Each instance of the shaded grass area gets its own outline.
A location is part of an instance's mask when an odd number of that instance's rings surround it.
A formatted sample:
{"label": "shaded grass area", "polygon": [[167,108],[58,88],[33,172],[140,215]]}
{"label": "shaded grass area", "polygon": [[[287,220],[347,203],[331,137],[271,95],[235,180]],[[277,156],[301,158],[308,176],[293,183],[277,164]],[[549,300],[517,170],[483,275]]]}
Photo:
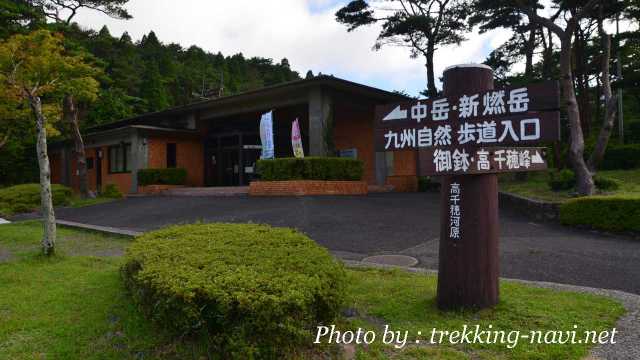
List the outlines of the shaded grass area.
{"label": "shaded grass area", "polygon": [[[437,278],[403,271],[361,270],[349,270],[349,304],[357,309],[360,317],[351,321],[350,328],[361,326],[371,329],[379,328],[383,324],[388,324],[392,330],[408,330],[410,346],[401,351],[379,346],[358,349],[359,359],[382,359],[393,358],[418,359],[427,358],[450,359],[580,359],[587,355],[590,346],[586,344],[545,345],[531,344],[522,340],[511,350],[504,344],[486,344],[435,346],[425,345],[430,339],[432,329],[453,331],[462,329],[463,325],[473,326],[477,325],[486,330],[490,324],[494,330],[518,330],[526,334],[531,330],[573,330],[573,325],[577,325],[579,330],[611,330],[617,320],[624,312],[624,308],[618,303],[610,299],[592,295],[563,292],[531,287],[512,282],[501,281],[501,302],[493,309],[479,311],[441,312],[437,310],[435,302]],[[415,344],[417,338],[423,345]],[[373,318],[377,321],[366,320]],[[422,335],[417,335],[420,330]]]}
{"label": "shaded grass area", "polygon": [[[561,202],[575,197],[572,190],[552,191],[548,184],[549,178],[547,172],[531,172],[526,181],[518,181],[513,174],[507,174],[499,176],[500,186],[500,190],[535,199],[556,202]],[[598,192],[598,195],[636,195],[640,196],[640,169],[635,169],[631,170],[620,170],[598,171],[597,175],[616,180],[620,186],[616,191]]]}
{"label": "shaded grass area", "polygon": [[[125,291],[119,274],[122,258],[117,256],[132,240],[66,229],[59,229],[58,258],[46,259],[38,256],[41,225],[35,221],[0,226],[0,250],[12,252],[12,259],[0,262],[0,282],[2,289],[0,300],[0,356],[12,359],[51,358],[76,359],[152,359],[217,358],[208,352],[205,344],[197,339],[172,339],[163,331],[153,326],[141,316]],[[358,316],[338,321],[342,330],[356,329],[360,326],[378,330],[387,323],[395,330],[409,330],[409,339],[414,340],[418,331],[428,332],[432,328],[455,330],[466,324],[477,324],[507,330],[551,329],[568,331],[575,323],[581,329],[600,330],[612,327],[615,321],[624,311],[620,304],[608,298],[540,289],[507,282],[502,283],[501,303],[493,310],[441,313],[434,307],[436,277],[395,271],[349,269],[348,273],[348,306],[356,309]],[[587,354],[588,345],[535,346],[521,343],[513,350],[502,345],[444,346],[407,346],[402,351],[376,342],[373,346],[357,348],[357,359],[495,359],[578,359]],[[294,358],[332,358],[325,348],[315,348]]]}

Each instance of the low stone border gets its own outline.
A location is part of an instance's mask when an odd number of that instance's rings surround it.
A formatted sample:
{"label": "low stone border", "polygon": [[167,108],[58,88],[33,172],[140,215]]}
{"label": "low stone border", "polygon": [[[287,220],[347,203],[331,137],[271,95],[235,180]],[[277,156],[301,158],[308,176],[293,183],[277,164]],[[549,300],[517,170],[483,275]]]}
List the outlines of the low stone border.
{"label": "low stone border", "polygon": [[527,217],[535,221],[544,222],[559,222],[560,203],[554,202],[550,202],[527,198],[522,196],[511,193],[500,191],[499,194],[499,205],[510,210]]}
{"label": "low stone border", "polygon": [[[617,331],[616,344],[595,345],[591,350],[588,360],[610,359],[623,360],[635,360],[640,359],[640,318],[640,295],[620,291],[546,282],[532,281],[518,279],[500,278],[502,280],[521,283],[526,285],[563,291],[586,293],[613,298],[621,303],[627,312],[616,322],[615,327]],[[373,268],[400,269],[411,272],[437,275],[438,271],[429,269],[413,267],[406,267],[376,264],[364,263],[360,261],[346,260],[342,260],[348,267],[361,268]]]}
{"label": "low stone border", "polygon": [[250,183],[249,192],[249,196],[305,196],[328,195],[366,195],[368,192],[368,184],[363,181],[332,181],[310,180],[292,180],[290,181],[255,181]]}
{"label": "low stone border", "polygon": [[138,190],[137,193],[140,194],[151,195],[155,195],[163,193],[169,190],[178,188],[182,188],[185,186],[181,185],[148,185],[146,186],[138,186]]}

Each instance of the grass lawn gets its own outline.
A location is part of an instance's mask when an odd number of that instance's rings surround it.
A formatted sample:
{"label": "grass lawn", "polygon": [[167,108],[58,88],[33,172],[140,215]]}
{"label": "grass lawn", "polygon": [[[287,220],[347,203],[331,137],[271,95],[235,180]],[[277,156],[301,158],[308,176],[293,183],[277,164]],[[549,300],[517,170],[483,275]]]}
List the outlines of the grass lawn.
{"label": "grass lawn", "polygon": [[[520,195],[525,197],[543,200],[547,201],[562,202],[573,197],[572,191],[567,190],[563,191],[552,191],[548,185],[548,176],[546,172],[531,172],[527,181],[517,181],[512,174],[500,175],[500,190]],[[601,195],[635,195],[640,196],[640,169],[635,169],[631,170],[621,170],[599,171],[597,175],[617,180],[620,186],[619,190],[598,193]]]}
{"label": "grass lawn", "polygon": [[[122,251],[131,240],[59,228],[58,258],[46,259],[37,255],[41,228],[37,221],[0,225],[0,282],[2,289],[0,300],[0,358],[19,359],[77,359],[206,358],[207,349],[195,340],[172,340],[140,316],[125,291],[119,276]],[[417,331],[429,331],[434,327],[445,330],[458,330],[463,324],[487,326],[491,323],[496,330],[570,330],[575,323],[582,330],[602,330],[611,328],[624,311],[620,304],[607,298],[527,287],[516,283],[502,282],[501,302],[495,309],[478,312],[439,312],[434,305],[436,277],[395,271],[349,269],[348,274],[348,306],[356,309],[357,317],[340,320],[339,327],[344,330],[355,330],[359,327],[380,330],[382,324],[389,324],[393,330],[408,330],[413,344],[400,350],[378,344],[356,348],[357,359],[423,359],[429,357],[445,359],[580,359],[588,353],[587,344],[543,346],[521,343],[512,350],[503,345],[443,346],[416,346],[415,342]]]}

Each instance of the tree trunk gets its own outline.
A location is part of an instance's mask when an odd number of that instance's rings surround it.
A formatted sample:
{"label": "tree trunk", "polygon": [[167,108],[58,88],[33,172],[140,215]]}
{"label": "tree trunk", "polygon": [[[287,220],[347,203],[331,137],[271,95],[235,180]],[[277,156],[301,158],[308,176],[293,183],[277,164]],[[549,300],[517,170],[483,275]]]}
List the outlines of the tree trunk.
{"label": "tree trunk", "polygon": [[79,181],[79,186],[80,196],[83,198],[88,198],[93,196],[89,193],[88,184],[88,180],[86,159],[85,148],[79,127],[78,108],[72,95],[68,95],[64,98],[63,105],[63,115],[65,119],[69,124],[73,135],[75,147],[74,151],[76,156]]}
{"label": "tree trunk", "polygon": [[[548,35],[548,41],[546,46],[544,50],[543,56],[542,77],[545,79],[552,79],[553,59],[553,32],[549,29],[547,29]],[[544,39],[544,27],[542,30],[542,36]]]}
{"label": "tree trunk", "polygon": [[585,136],[589,136],[591,127],[591,105],[589,93],[586,52],[586,37],[583,30],[579,27],[577,27],[575,35],[574,47],[575,55],[573,58],[575,62],[575,70],[573,74],[576,84],[578,104],[581,117],[581,124],[582,130]]}
{"label": "tree trunk", "polygon": [[610,35],[606,34],[600,26],[600,33],[602,41],[603,49],[601,68],[602,77],[601,81],[605,107],[602,127],[600,130],[595,147],[588,161],[588,166],[590,171],[595,174],[597,167],[602,160],[610,138],[611,132],[614,126],[614,122],[617,111],[617,99],[612,92],[610,80],[610,59],[611,39]]}
{"label": "tree trunk", "polygon": [[525,76],[529,81],[533,76],[533,59],[535,47],[536,32],[536,28],[534,24],[530,24],[529,36],[527,42],[526,40],[525,57],[526,61],[525,66]]}
{"label": "tree trunk", "polygon": [[430,97],[437,97],[437,89],[435,85],[434,64],[434,51],[428,49],[426,56],[427,80],[428,84],[427,85],[427,95]]}
{"label": "tree trunk", "polygon": [[567,108],[567,112],[570,129],[570,137],[569,158],[576,174],[576,189],[579,195],[593,195],[595,188],[593,179],[584,159],[584,139],[580,121],[580,113],[577,102],[573,84],[571,65],[571,46],[572,32],[567,32],[561,40],[560,68],[561,74],[561,84],[563,95]]}
{"label": "tree trunk", "polygon": [[55,216],[53,207],[50,176],[50,166],[47,152],[46,125],[46,119],[43,115],[41,101],[39,96],[29,95],[29,103],[36,119],[37,131],[37,152],[40,174],[41,200],[44,230],[42,242],[42,250],[44,255],[49,256],[54,255],[55,251],[56,233],[56,229]]}

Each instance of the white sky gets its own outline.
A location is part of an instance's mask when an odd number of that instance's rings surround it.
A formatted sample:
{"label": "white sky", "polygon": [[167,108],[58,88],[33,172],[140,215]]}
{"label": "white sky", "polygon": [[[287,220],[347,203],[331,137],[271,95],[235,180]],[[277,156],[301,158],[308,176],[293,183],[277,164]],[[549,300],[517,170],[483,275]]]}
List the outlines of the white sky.
{"label": "white sky", "polygon": [[[426,88],[426,72],[423,58],[411,59],[407,48],[386,47],[379,51],[371,50],[380,29],[375,25],[347,33],[346,27],[336,22],[334,14],[348,0],[180,0],[130,0],[127,8],[134,18],[128,21],[116,20],[94,11],[82,11],[75,19],[80,25],[98,30],[104,25],[108,26],[113,36],[119,36],[127,30],[135,41],[153,29],[162,43],[178,43],[185,47],[196,45],[210,52],[221,52],[226,56],[241,52],[247,57],[257,56],[272,58],[277,62],[284,57],[288,58],[293,69],[300,72],[303,77],[310,68],[315,74],[320,72],[388,90],[404,90],[413,95]],[[509,32],[504,29],[483,34],[469,34],[467,41],[458,46],[450,46],[437,51],[435,61],[436,77],[440,77],[445,67],[455,64],[484,61],[489,52],[509,38]]]}

